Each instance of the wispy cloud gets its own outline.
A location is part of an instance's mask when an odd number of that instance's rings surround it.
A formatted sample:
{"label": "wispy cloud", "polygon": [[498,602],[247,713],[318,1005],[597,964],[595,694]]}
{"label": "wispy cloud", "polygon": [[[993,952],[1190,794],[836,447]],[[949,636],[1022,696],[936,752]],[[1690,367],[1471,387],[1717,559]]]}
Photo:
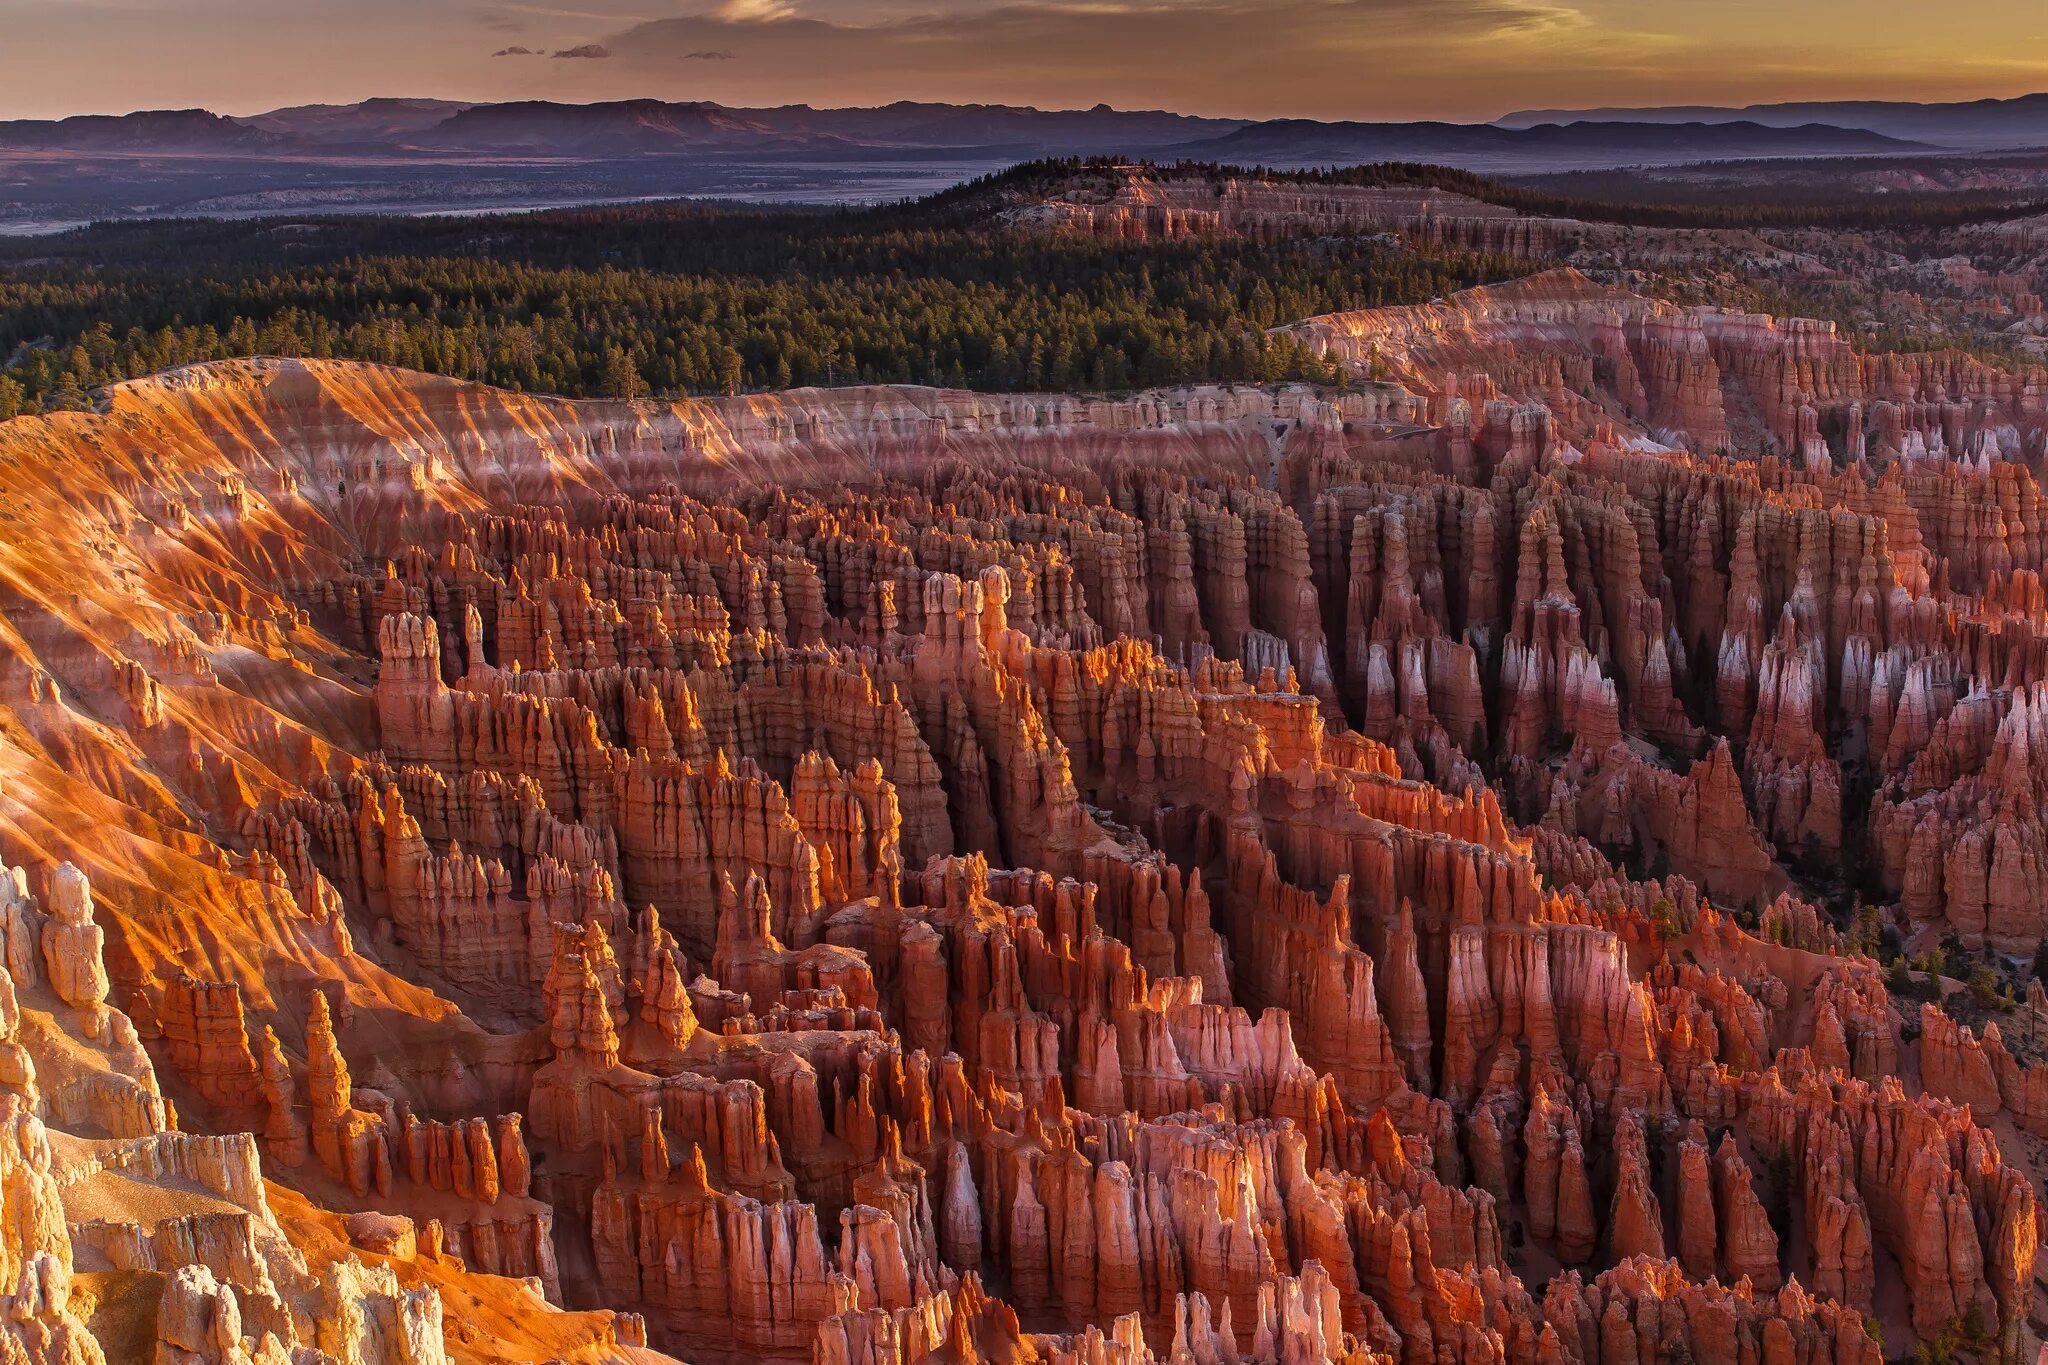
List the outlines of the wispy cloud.
{"label": "wispy cloud", "polygon": [[707,12],[709,17],[721,22],[736,23],[763,22],[796,18],[801,12],[794,0],[720,0]]}
{"label": "wispy cloud", "polygon": [[1474,86],[1535,63],[1548,70],[1560,63],[1589,74],[1616,57],[1645,60],[1655,40],[1594,23],[1583,7],[1599,0],[713,0],[693,13],[633,26],[606,39],[624,67],[650,76],[708,52],[746,51],[749,73],[786,72],[773,91],[748,91],[757,98],[885,102],[897,98],[1165,107],[1209,113],[1447,116],[1469,110]]}
{"label": "wispy cloud", "polygon": [[588,43],[574,47],[555,51],[551,54],[553,59],[562,60],[606,60],[613,56],[612,50],[602,43]]}
{"label": "wispy cloud", "polygon": [[674,7],[663,5],[652,6],[658,12],[650,13],[647,7],[606,7],[600,8],[524,3],[519,0],[501,0],[496,9],[539,19],[559,19],[600,23],[624,24],[650,21],[661,17]]}
{"label": "wispy cloud", "polygon": [[536,49],[523,46],[510,46],[498,50],[490,54],[495,58],[533,56],[545,55]]}

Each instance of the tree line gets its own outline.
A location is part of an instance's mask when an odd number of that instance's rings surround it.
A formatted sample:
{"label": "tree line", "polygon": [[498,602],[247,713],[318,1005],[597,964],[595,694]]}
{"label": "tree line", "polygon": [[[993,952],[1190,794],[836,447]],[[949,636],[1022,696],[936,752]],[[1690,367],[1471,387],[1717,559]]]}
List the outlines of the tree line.
{"label": "tree line", "polygon": [[82,404],[93,387],[179,365],[258,354],[363,360],[400,365],[516,389],[579,396],[683,395],[871,382],[948,384],[995,390],[1120,390],[1187,382],[1337,381],[1336,371],[1291,337],[1269,337],[1267,327],[1323,312],[1421,301],[1536,268],[1513,258],[1363,236],[1270,245],[1229,241],[1122,243],[1005,230],[958,195],[862,212],[758,212],[669,205],[474,219],[333,218],[298,221],[121,223],[0,247],[0,414]]}

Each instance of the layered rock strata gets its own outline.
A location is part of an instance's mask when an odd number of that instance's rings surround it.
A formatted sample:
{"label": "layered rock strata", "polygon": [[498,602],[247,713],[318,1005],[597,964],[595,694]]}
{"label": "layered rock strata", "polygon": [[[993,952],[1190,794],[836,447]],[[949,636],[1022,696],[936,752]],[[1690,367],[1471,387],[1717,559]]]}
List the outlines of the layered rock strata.
{"label": "layered rock strata", "polygon": [[[2034,695],[2038,495],[2026,468],[1746,462],[1573,434],[1595,409],[1739,435],[1728,392],[1878,382],[1812,329],[1628,315],[1590,342],[1583,298],[1445,304],[1502,353],[1551,328],[1555,408],[1484,408],[1435,388],[1178,392],[1115,402],[872,389],[668,404],[574,406],[310,361],[217,367],[113,391],[106,411],[0,427],[40,541],[0,540],[1,766],[0,1017],[4,1329],[26,1359],[294,1360],[1068,1361],[1746,1362],[1878,1365],[1878,1344],[1977,1322],[2013,1353],[2028,1345],[2038,1217],[2033,1173],[2000,1132],[2048,1130],[2048,1072],[1999,1025],[1970,1029],[1932,1006],[1907,1027],[1885,981],[1792,876],[1865,849],[1906,933],[1924,921],[2007,948],[2038,928],[2022,902],[2046,696]],[[1415,377],[1434,364],[1415,318],[1379,318]],[[1983,379],[2017,421],[2033,421],[2023,385]],[[107,453],[147,439],[148,469]]]}

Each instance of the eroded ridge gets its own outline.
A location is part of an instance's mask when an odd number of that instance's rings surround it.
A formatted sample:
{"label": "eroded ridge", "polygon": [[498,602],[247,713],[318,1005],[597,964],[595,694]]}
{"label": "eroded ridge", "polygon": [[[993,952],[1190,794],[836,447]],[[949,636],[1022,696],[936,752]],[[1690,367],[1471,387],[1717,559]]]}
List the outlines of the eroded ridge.
{"label": "eroded ridge", "polygon": [[[105,412],[0,426],[7,481],[0,771],[0,1169],[9,1350],[30,1361],[808,1360],[825,1365],[957,1360],[1863,1364],[1947,1330],[2030,1351],[2038,1203],[2028,1144],[2048,1134],[2048,1070],[2030,1052],[2046,996],[1981,1029],[1893,998],[1883,968],[1811,898],[1810,854],[1868,870],[1889,897],[1879,925],[2030,951],[2042,928],[2029,870],[2042,853],[2039,492],[2027,460],[2041,429],[2032,380],[1987,384],[1942,445],[1737,463],[1649,439],[1617,358],[1665,356],[1646,312],[1582,390],[1475,407],[1417,338],[1451,337],[1502,392],[1536,371],[1487,370],[1529,325],[1608,328],[1613,302],[1561,311],[1479,298],[1347,328],[1406,358],[1345,392],[1188,390],[1114,402],[869,389],[676,404],[564,405],[366,367],[279,362],[213,367],[115,389]],[[1727,403],[1763,390],[1723,337],[1643,403],[1728,432]]]}

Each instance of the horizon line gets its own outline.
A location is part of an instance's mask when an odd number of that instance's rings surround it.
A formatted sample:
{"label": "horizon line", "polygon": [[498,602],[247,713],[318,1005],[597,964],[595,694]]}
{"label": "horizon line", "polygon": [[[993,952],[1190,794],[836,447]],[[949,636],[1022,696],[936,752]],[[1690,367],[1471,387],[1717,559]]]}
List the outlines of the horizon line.
{"label": "horizon line", "polygon": [[1851,98],[1754,100],[1739,105],[1686,101],[1664,104],[1623,104],[1519,106],[1492,116],[1466,119],[1369,116],[1333,118],[1293,114],[1255,116],[1191,112],[1161,107],[1123,107],[1102,99],[1091,105],[1048,106],[1005,102],[902,98],[864,104],[817,104],[802,100],[773,103],[731,103],[710,99],[672,99],[657,95],[625,95],[604,99],[582,100],[553,98],[475,99],[430,95],[367,95],[351,100],[316,100],[235,113],[205,105],[152,105],[116,112],[89,110],[54,116],[0,114],[0,123],[56,123],[89,118],[119,119],[154,113],[204,113],[233,121],[246,121],[306,108],[353,108],[372,103],[427,103],[477,108],[524,104],[584,108],[633,103],[711,107],[730,110],[810,109],[821,113],[878,110],[906,104],[938,107],[1023,110],[1048,114],[1081,114],[1101,111],[1130,115],[1152,115],[1246,125],[1282,122],[1488,126],[1519,116],[1636,112],[1661,113],[1683,110],[1736,114],[1781,108],[1868,105],[1903,107],[1932,107],[2011,103],[2033,98],[2048,98],[2048,89],[2030,89],[2014,95],[1991,95],[1952,99],[1920,100],[1865,96]]}

